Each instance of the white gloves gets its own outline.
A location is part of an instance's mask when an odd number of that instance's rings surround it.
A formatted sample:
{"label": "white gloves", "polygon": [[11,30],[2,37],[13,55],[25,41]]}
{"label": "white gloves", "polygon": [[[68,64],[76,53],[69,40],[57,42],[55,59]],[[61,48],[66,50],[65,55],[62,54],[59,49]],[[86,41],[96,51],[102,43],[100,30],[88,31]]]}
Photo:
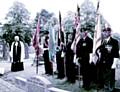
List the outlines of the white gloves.
{"label": "white gloves", "polygon": [[114,58],[113,64],[112,64],[111,68],[114,69],[115,69],[119,61],[119,58]]}
{"label": "white gloves", "polygon": [[65,54],[62,50],[61,56],[62,58],[66,55]]}
{"label": "white gloves", "polygon": [[96,63],[98,59],[99,58],[95,55],[97,54],[90,54],[89,53],[90,57],[89,63],[91,64],[92,63],[96,64]]}
{"label": "white gloves", "polygon": [[93,54],[89,54],[90,58],[89,63],[91,64],[93,61]]}

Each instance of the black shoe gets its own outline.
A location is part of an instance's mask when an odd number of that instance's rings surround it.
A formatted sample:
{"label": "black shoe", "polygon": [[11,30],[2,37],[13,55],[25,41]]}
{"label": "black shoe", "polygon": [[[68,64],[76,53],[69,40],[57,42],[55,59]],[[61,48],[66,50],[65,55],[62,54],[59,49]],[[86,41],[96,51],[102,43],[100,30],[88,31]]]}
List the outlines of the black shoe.
{"label": "black shoe", "polygon": [[90,90],[90,87],[85,85],[83,85],[83,88],[88,91]]}
{"label": "black shoe", "polygon": [[90,89],[90,87],[84,87],[85,90],[89,91]]}

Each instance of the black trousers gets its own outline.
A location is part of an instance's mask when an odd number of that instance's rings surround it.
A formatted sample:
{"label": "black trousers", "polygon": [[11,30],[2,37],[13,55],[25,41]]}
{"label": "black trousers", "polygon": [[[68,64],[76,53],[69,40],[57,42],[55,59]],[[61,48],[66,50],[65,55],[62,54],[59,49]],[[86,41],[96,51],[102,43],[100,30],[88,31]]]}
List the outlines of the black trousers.
{"label": "black trousers", "polygon": [[64,78],[65,77],[64,66],[64,58],[61,58],[61,52],[59,50],[56,55],[57,62],[56,60],[57,64],[57,68],[58,74],[58,78]]}
{"label": "black trousers", "polygon": [[89,62],[89,58],[87,58],[79,60],[80,66],[80,73],[83,77],[83,87],[85,88],[89,88],[91,81],[91,71]]}
{"label": "black trousers", "polygon": [[53,73],[53,69],[52,62],[49,61],[49,54],[48,50],[45,50],[43,55],[44,59],[45,72],[47,74],[48,74],[52,75]]}
{"label": "black trousers", "polygon": [[98,66],[98,83],[100,84],[97,84],[103,87],[112,88],[116,87],[115,86],[115,69],[111,69],[111,67],[107,67],[107,65],[106,64],[102,64]]}

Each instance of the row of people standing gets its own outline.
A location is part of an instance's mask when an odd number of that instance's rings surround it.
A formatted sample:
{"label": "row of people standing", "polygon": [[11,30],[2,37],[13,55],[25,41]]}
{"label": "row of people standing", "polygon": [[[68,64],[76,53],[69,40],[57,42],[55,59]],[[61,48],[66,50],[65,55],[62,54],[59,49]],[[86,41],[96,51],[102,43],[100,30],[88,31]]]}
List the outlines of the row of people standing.
{"label": "row of people standing", "polygon": [[[92,53],[93,47],[93,40],[89,37],[87,33],[88,30],[84,29],[80,30],[81,32],[81,38],[78,43],[77,46],[76,53],[78,60],[79,65],[80,63],[80,71],[77,71],[77,69],[75,63],[73,62],[74,54],[72,50],[71,49],[71,45],[73,41],[70,36],[66,45],[67,46],[61,45],[62,49],[57,48],[59,49],[58,50],[56,54],[56,59],[58,75],[58,78],[64,78],[66,74],[66,76],[68,81],[72,83],[74,83],[76,79],[77,72],[80,72],[80,76],[81,74],[83,78],[83,88],[87,89],[91,89],[90,88],[91,83],[97,83],[98,86],[97,87],[101,89],[102,88],[106,88],[110,90],[110,91],[113,90],[113,89],[115,85],[115,70],[114,63],[117,58],[119,58],[119,50],[118,41],[115,39],[111,37],[111,28],[105,28],[102,33],[103,33],[102,43],[101,44],[98,48],[96,52],[96,55],[98,52],[101,53],[97,55],[100,55],[98,60],[96,64],[92,63],[89,62],[90,58],[90,54]],[[61,55],[63,51],[65,52],[65,58],[66,56],[65,63],[64,62],[64,57]],[[47,55],[44,55],[44,59],[45,59]],[[53,73],[53,71],[52,66],[48,65],[51,67]],[[107,39],[107,41],[105,44],[105,40]],[[47,61],[46,59],[45,63]],[[64,46],[64,50],[63,49]]]}

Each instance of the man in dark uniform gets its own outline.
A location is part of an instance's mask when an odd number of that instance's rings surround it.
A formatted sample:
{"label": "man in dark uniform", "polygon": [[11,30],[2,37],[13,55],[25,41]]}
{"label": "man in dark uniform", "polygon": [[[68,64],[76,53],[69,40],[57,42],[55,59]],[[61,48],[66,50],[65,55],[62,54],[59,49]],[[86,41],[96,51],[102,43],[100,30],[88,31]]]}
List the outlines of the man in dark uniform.
{"label": "man in dark uniform", "polygon": [[24,44],[20,41],[19,40],[19,36],[15,36],[15,41],[12,43],[11,48],[11,53],[10,53],[13,60],[11,67],[11,71],[17,71],[24,70],[23,64],[23,60],[25,56],[24,51]]}
{"label": "man in dark uniform", "polygon": [[[60,31],[60,34],[58,36],[58,44],[56,53],[56,57],[57,69],[58,74],[57,78],[61,79],[65,77],[65,70],[64,65],[65,67],[64,62],[64,52],[65,48],[64,43],[64,35],[63,31]],[[59,38],[59,36],[60,36],[60,37]]]}
{"label": "man in dark uniform", "polygon": [[71,51],[72,38],[72,34],[69,34],[68,39],[68,41],[66,47],[66,64],[65,62],[66,66],[66,73],[67,81],[71,83],[75,83],[75,78],[76,80],[75,75],[75,65],[73,61],[74,54],[72,50]]}
{"label": "man in dark uniform", "polygon": [[119,59],[119,50],[118,41],[115,39],[111,37],[111,28],[107,27],[109,28],[105,28],[103,31],[103,40],[101,46],[99,47],[98,48],[96,52],[98,52],[99,51],[101,55],[100,56],[98,63],[97,61],[97,65],[99,72],[97,73],[99,73],[98,77],[99,87],[102,88],[107,88],[110,92],[114,89],[115,83],[115,63],[117,59],[118,57]]}
{"label": "man in dark uniform", "polygon": [[47,34],[45,36],[45,40],[43,45],[44,49],[43,58],[44,56],[44,62],[45,70],[45,74],[52,75],[53,73],[53,69],[52,62],[49,61],[49,54],[48,45],[49,35],[48,37],[49,32],[44,33]]}
{"label": "man in dark uniform", "polygon": [[89,56],[91,52],[92,54],[93,42],[91,38],[87,36],[87,30],[84,28],[82,28],[81,31],[81,38],[78,43],[77,46],[76,54],[77,54],[78,61],[80,64],[80,73],[83,77],[83,89],[84,87],[87,91],[89,89],[90,83],[90,66],[89,61],[90,57]]}

